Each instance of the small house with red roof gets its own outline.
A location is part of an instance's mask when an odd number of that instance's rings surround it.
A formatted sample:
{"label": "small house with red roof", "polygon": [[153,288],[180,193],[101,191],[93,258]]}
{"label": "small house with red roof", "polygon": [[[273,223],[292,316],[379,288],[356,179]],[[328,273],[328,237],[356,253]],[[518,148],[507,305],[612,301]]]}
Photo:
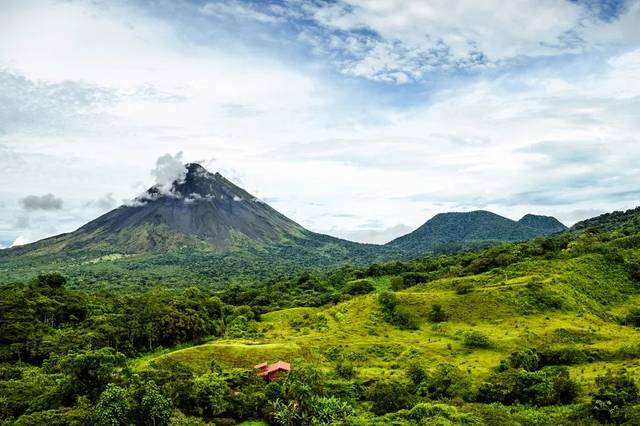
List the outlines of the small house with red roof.
{"label": "small house with red roof", "polygon": [[292,369],[289,363],[282,361],[277,361],[276,363],[270,364],[266,362],[259,364],[254,366],[257,375],[264,378],[265,380],[270,382],[276,380],[278,376],[284,372],[288,372]]}

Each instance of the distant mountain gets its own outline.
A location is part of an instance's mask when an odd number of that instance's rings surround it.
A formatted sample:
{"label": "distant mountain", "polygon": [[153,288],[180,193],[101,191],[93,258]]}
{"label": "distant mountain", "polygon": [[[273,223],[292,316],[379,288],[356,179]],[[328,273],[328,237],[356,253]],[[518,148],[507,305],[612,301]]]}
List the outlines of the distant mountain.
{"label": "distant mountain", "polygon": [[517,222],[488,211],[475,211],[463,213],[454,212],[438,214],[414,231],[387,243],[387,246],[403,252],[418,255],[437,252],[455,251],[464,248],[485,245],[489,243],[505,241],[521,241],[530,239],[540,235],[545,235],[566,229],[559,221],[550,217],[527,215]]}
{"label": "distant mountain", "polygon": [[184,178],[177,180],[168,188],[154,186],[127,205],[121,206],[86,224],[74,232],[43,240],[31,245],[22,246],[15,252],[32,252],[43,248],[49,252],[109,254],[114,252],[132,254],[166,251],[187,246],[222,251],[235,245],[242,240],[261,242],[272,242],[308,236],[308,231],[244,190],[230,182],[218,173],[212,174],[198,164],[187,164]]}
{"label": "distant mountain", "polygon": [[564,231],[569,229],[557,219],[551,216],[545,216],[539,215],[527,214],[520,219],[518,223],[543,232],[545,234],[550,234]]}
{"label": "distant mountain", "polygon": [[188,164],[183,178],[177,180],[168,188],[154,186],[127,205],[121,206],[86,224],[73,232],[52,237],[30,244],[0,251],[0,275],[20,277],[29,271],[33,273],[40,269],[64,269],[69,275],[82,277],[89,282],[102,281],[111,274],[125,281],[146,281],[149,276],[160,275],[158,279],[184,282],[206,280],[218,281],[240,277],[255,279],[273,276],[307,268],[331,266],[347,263],[365,263],[389,257],[393,250],[384,247],[347,241],[309,231],[217,173],[210,173],[198,164]]}
{"label": "distant mountain", "polygon": [[361,244],[309,231],[217,173],[211,173],[198,164],[187,164],[183,176],[167,187],[153,186],[136,199],[101,216],[73,232],[52,237],[30,244],[0,251],[0,283],[23,280],[41,271],[60,270],[83,287],[135,287],[161,284],[172,287],[222,284],[235,280],[259,280],[291,274],[296,271],[347,264],[363,265],[378,261],[410,258],[433,253],[449,252],[501,241],[518,241],[563,230],[564,226],[553,218],[529,215],[516,222],[487,211],[439,214],[411,233],[383,245]]}

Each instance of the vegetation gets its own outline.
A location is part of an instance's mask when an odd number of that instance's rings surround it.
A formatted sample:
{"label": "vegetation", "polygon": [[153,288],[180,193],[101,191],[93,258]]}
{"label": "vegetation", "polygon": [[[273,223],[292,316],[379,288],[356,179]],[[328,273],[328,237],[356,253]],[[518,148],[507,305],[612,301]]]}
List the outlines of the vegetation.
{"label": "vegetation", "polygon": [[[624,225],[574,231],[520,243],[504,243],[475,251],[359,266],[318,269],[252,282],[235,281],[221,288],[204,280],[197,286],[173,285],[172,278],[148,277],[147,290],[137,291],[125,285],[113,291],[102,288],[84,290],[77,277],[45,272],[31,280],[0,286],[0,425],[201,425],[206,424],[343,425],[391,425],[456,424],[480,425],[637,424],[640,417],[640,336],[636,321],[640,300],[640,227],[626,219]],[[269,383],[256,376],[252,365],[279,360],[292,363],[292,371]]]}

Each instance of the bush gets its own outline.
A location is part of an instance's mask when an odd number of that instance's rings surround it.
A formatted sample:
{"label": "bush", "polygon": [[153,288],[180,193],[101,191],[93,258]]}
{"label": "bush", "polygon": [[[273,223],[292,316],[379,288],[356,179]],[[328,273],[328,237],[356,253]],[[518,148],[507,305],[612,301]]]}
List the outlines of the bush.
{"label": "bush", "polygon": [[418,385],[424,381],[428,377],[427,373],[423,367],[419,364],[413,363],[407,368],[406,372],[408,377],[414,385]]}
{"label": "bush", "polygon": [[640,327],[640,308],[635,308],[630,311],[627,315],[625,319],[625,324],[636,327]]}
{"label": "bush", "polygon": [[372,411],[378,415],[395,412],[402,409],[407,409],[413,405],[414,401],[414,397],[409,391],[408,385],[406,383],[394,381],[379,381],[368,388],[365,392],[365,398],[372,403]]}
{"label": "bush", "polygon": [[474,349],[475,348],[488,348],[492,346],[492,343],[488,336],[481,332],[477,331],[468,331],[463,334],[463,345],[468,348]]}
{"label": "bush", "polygon": [[382,291],[378,297],[378,301],[384,314],[389,314],[393,312],[399,304],[399,300],[396,295],[392,292],[388,291]]}
{"label": "bush", "polygon": [[595,381],[597,389],[596,393],[592,396],[591,411],[594,418],[607,423],[614,422],[618,424],[626,421],[624,408],[629,405],[640,401],[639,389],[634,380],[628,374],[626,370],[622,370],[615,373],[610,371],[604,376],[597,377]]}
{"label": "bush", "polygon": [[394,293],[389,291],[383,291],[378,297],[378,301],[381,307],[383,318],[389,323],[401,329],[417,329],[418,327],[417,321],[412,313],[403,307],[399,306],[400,301]]}
{"label": "bush", "polygon": [[439,364],[434,371],[431,372],[426,380],[423,380],[422,385],[419,390],[419,394],[436,400],[449,398],[458,398],[469,399],[471,395],[470,384],[467,375],[455,366],[450,364]]}
{"label": "bush", "polygon": [[540,369],[540,358],[537,353],[535,349],[527,349],[529,348],[512,353],[508,359],[509,366],[516,369],[521,368],[527,371],[534,371]]}
{"label": "bush", "polygon": [[442,322],[446,321],[448,317],[447,313],[444,309],[440,304],[433,304],[430,311],[428,316],[430,321],[438,323],[438,322]]}
{"label": "bush", "polygon": [[404,288],[406,288],[422,283],[428,282],[430,277],[426,274],[418,272],[406,272],[400,275],[402,276]]}
{"label": "bush", "polygon": [[337,376],[344,379],[351,379],[355,377],[356,375],[356,371],[352,364],[348,363],[343,363],[341,362],[336,365],[335,371],[336,375]]}
{"label": "bush", "polygon": [[493,375],[479,387],[478,398],[480,402],[491,403],[497,402],[508,405],[515,404],[529,404],[539,406],[543,406],[555,404],[566,404],[572,402],[578,394],[578,385],[570,379],[568,371],[565,367],[555,367],[532,372],[521,369],[511,369]]}
{"label": "bush", "polygon": [[391,278],[390,286],[393,291],[397,291],[405,289],[405,284],[404,280],[402,276],[395,276]]}
{"label": "bush", "polygon": [[559,365],[571,365],[594,362],[594,361],[606,359],[607,355],[602,351],[595,349],[583,349],[575,347],[567,347],[558,349],[538,351],[539,360],[540,366]]}
{"label": "bush", "polygon": [[344,292],[351,295],[362,295],[367,294],[372,292],[376,289],[373,284],[370,280],[364,279],[358,279],[360,280],[353,281],[347,284],[346,288],[345,288]]}
{"label": "bush", "polygon": [[472,292],[473,290],[473,285],[470,283],[464,282],[466,283],[461,283],[455,286],[455,288],[456,294],[460,295],[464,295]]}

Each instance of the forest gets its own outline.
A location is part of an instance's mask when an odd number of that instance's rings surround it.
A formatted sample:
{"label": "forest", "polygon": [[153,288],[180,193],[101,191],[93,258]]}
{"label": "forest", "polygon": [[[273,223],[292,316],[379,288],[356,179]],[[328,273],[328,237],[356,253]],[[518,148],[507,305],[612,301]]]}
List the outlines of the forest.
{"label": "forest", "polygon": [[[2,425],[130,425],[273,424],[277,425],[564,424],[639,424],[640,322],[640,234],[636,216],[603,230],[595,227],[519,243],[503,243],[477,251],[421,258],[417,260],[311,270],[285,278],[206,289],[199,285],[181,289],[155,287],[144,292],[75,289],[60,272],[43,273],[29,281],[0,287],[0,420]],[[283,358],[292,363],[292,372],[268,383],[253,372],[253,363]]]}

